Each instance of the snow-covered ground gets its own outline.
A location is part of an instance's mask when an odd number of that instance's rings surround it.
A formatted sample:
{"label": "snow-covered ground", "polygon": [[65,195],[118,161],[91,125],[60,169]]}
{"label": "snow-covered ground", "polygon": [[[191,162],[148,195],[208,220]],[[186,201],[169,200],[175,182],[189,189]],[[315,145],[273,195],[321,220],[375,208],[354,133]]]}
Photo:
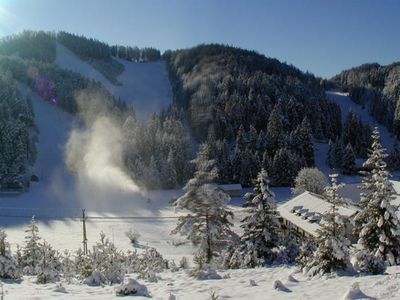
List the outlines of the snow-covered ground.
{"label": "snow-covered ground", "polygon": [[[216,280],[196,280],[187,276],[184,270],[173,272],[167,271],[160,274],[161,280],[155,283],[138,280],[147,286],[150,296],[155,299],[166,300],[170,299],[183,300],[189,299],[196,300],[202,300],[211,299],[210,292],[214,290],[219,299],[268,299],[280,300],[291,299],[296,300],[301,299],[322,300],[379,299],[399,299],[400,291],[400,267],[389,267],[387,275],[351,277],[346,276],[329,278],[307,278],[300,273],[296,273],[295,267],[274,267],[272,268],[264,268],[241,270],[231,270],[220,272],[220,275],[227,278]],[[65,290],[57,291],[57,285],[53,283],[41,285],[34,283],[35,278],[25,277],[24,282],[11,284],[5,283],[6,299],[95,299],[102,300],[115,298],[115,286],[94,287],[78,284],[63,284]],[[345,297],[352,284],[358,282],[362,292],[371,298]],[[288,290],[284,292],[273,288],[275,280],[280,280]],[[296,281],[287,279],[290,274]],[[134,299],[149,299],[140,296]],[[136,278],[133,274],[126,277]],[[254,281],[255,285],[250,284],[250,280]],[[171,294],[176,298],[169,298]]]}
{"label": "snow-covered ground", "polygon": [[93,66],[79,58],[63,45],[56,43],[56,64],[62,68],[70,70],[80,74],[85,77],[98,81],[117,99],[121,99],[135,108],[138,118],[143,121],[149,119],[154,112],[158,112],[163,108],[167,108],[172,102],[172,92],[165,63],[164,61],[136,63],[119,59],[115,59],[125,66],[123,73],[116,78],[123,85],[119,86],[113,84],[109,81],[98,71]]}

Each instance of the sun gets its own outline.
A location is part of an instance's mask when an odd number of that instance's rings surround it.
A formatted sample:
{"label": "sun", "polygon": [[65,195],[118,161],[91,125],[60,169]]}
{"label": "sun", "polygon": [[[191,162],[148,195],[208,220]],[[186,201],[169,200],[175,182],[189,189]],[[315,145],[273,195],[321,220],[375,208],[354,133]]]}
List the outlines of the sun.
{"label": "sun", "polygon": [[4,4],[5,1],[0,0],[0,36],[4,36],[4,35],[12,33],[16,27],[17,28],[22,23],[20,19],[20,18],[8,10]]}

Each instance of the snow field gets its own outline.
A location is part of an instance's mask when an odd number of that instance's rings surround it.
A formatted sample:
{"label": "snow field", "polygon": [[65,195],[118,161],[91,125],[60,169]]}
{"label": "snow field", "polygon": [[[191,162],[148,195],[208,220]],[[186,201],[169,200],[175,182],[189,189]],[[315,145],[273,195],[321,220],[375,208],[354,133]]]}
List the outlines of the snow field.
{"label": "snow field", "polygon": [[[214,291],[222,299],[272,299],[276,300],[291,299],[318,299],[322,300],[345,299],[361,299],[353,297],[345,298],[354,283],[358,282],[362,292],[371,298],[392,300],[399,299],[400,287],[398,283],[400,279],[399,267],[388,267],[388,275],[352,277],[343,276],[330,278],[326,277],[309,279],[302,274],[296,272],[295,267],[272,267],[264,268],[222,271],[218,273],[225,278],[218,280],[198,280],[188,277],[183,269],[177,272],[166,271],[159,274],[162,279],[155,283],[139,280],[139,282],[146,285],[153,299],[166,300],[171,293],[178,300],[190,299],[195,300],[210,299],[210,291]],[[63,284],[66,292],[57,292],[57,283],[37,285],[32,277],[25,277],[21,283],[5,284],[6,299],[111,299],[115,298],[115,286],[94,287],[78,284]],[[285,292],[273,288],[275,280],[280,280],[289,291]],[[299,282],[292,282],[288,278],[291,274]],[[135,278],[135,274],[130,274],[128,278]],[[149,299],[140,296],[134,299]],[[255,285],[250,284],[250,280],[254,281]]]}

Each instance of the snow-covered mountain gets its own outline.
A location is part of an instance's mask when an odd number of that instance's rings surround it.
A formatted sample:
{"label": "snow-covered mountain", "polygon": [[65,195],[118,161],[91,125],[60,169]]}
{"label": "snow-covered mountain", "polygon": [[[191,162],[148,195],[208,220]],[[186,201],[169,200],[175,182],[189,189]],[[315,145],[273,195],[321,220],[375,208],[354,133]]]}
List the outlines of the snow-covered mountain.
{"label": "snow-covered mountain", "polygon": [[[171,208],[170,201],[182,195],[183,191],[179,189],[149,191],[138,187],[121,166],[119,156],[126,150],[119,137],[119,131],[108,130],[116,124],[106,121],[98,129],[96,121],[84,122],[77,115],[62,110],[44,96],[22,83],[18,87],[24,95],[31,95],[36,125],[39,133],[37,146],[38,156],[31,172],[39,177],[39,182],[32,182],[29,192],[13,195],[0,195],[0,220],[13,250],[24,241],[26,227],[32,215],[36,216],[40,230],[40,236],[57,249],[74,251],[82,245],[81,209],[86,209],[87,220],[86,225],[89,249],[98,241],[100,232],[104,232],[118,249],[144,251],[149,247],[155,247],[165,258],[179,261],[184,255],[191,261],[195,248],[185,238],[169,234],[183,212]],[[346,94],[336,91],[327,92],[328,101],[320,93],[321,87],[317,85],[318,80],[294,68],[245,51],[210,46],[211,51],[227,51],[249,68],[258,68],[257,62],[263,66],[250,81],[249,86],[242,86],[224,67],[206,57],[199,57],[201,63],[191,65],[189,51],[174,53],[175,77],[171,87],[166,61],[135,62],[113,57],[125,69],[116,78],[120,85],[110,82],[97,68],[57,41],[53,60],[58,67],[78,73],[83,77],[97,81],[114,97],[133,107],[139,120],[148,121],[152,114],[170,106],[178,92],[182,92],[179,99],[192,119],[191,123],[198,138],[207,133],[207,140],[213,142],[213,130],[222,130],[231,141],[226,143],[227,149],[235,147],[237,120],[247,122],[242,131],[244,144],[251,144],[251,134],[255,133],[259,145],[262,128],[274,125],[278,126],[277,144],[281,147],[279,139],[283,137],[293,142],[295,133],[304,129],[299,113],[313,103],[319,109],[306,111],[301,117],[317,117],[311,120],[310,130],[320,134],[315,153],[315,164],[327,174],[333,172],[325,163],[328,146],[325,139],[335,134],[335,126],[327,127],[336,117],[335,107],[339,107],[342,114],[340,121],[344,122],[347,112],[352,111],[365,123],[375,126],[376,122],[361,105],[355,104]],[[353,278],[336,276],[322,280],[309,278],[298,272],[294,266],[276,266],[271,268],[228,270],[220,271],[221,279],[200,281],[188,277],[185,270],[161,272],[159,282],[145,282],[153,297],[163,299],[172,294],[179,299],[205,299],[213,290],[222,299],[300,299],[338,299],[348,295],[357,295],[358,291],[352,284]],[[90,287],[74,284],[56,288],[55,284],[33,285],[35,278],[28,278],[20,284],[7,284],[8,299],[52,298],[107,299],[114,293],[114,287]],[[382,299],[397,299],[399,291],[398,276],[399,267],[390,267],[387,275],[359,277],[360,287],[365,294]],[[90,151],[104,159],[87,162],[94,157],[83,155],[82,163],[96,166],[88,177],[68,168],[66,163],[70,141],[84,139],[74,150],[82,154]],[[241,209],[242,197],[233,199],[229,207],[235,214],[235,231],[240,233],[239,222],[245,212]],[[278,205],[291,197],[290,187],[273,188]],[[384,145],[389,148],[395,141],[386,128],[378,123]],[[134,246],[125,234],[130,228],[140,232],[139,242]],[[114,182],[113,173],[127,180],[128,188]],[[297,86],[305,88],[310,99],[303,100]],[[250,118],[249,107],[257,113],[257,122]],[[298,96],[297,100],[290,99],[282,108],[283,100],[290,96]],[[326,111],[331,120],[325,120],[323,115],[315,112]],[[287,87],[288,93],[280,93],[276,87]],[[254,101],[254,108],[241,98]],[[289,121],[295,119],[297,123],[292,129]],[[106,132],[100,137],[95,137],[100,130]],[[123,128],[131,129],[125,119]],[[269,114],[263,105],[268,101]],[[284,128],[279,128],[282,115]],[[108,139],[112,143],[104,143],[104,136]],[[354,177],[344,177],[346,182]],[[352,296],[344,299],[358,299]],[[157,136],[160,132],[150,132]],[[262,90],[267,86],[274,88]],[[243,173],[247,170],[238,168]],[[187,55],[187,60],[181,58]]]}

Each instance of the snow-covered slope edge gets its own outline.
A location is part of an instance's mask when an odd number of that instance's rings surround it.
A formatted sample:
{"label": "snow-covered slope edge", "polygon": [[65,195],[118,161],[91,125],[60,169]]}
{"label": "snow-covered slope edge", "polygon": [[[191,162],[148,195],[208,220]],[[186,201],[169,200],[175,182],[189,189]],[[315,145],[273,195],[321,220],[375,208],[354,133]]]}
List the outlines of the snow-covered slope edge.
{"label": "snow-covered slope edge", "polygon": [[140,120],[146,120],[150,118],[153,113],[158,112],[163,108],[168,107],[172,102],[172,92],[166,68],[166,63],[162,61],[138,63],[117,59],[123,65],[125,69],[122,74],[117,77],[118,81],[123,85],[117,86],[108,81],[103,75],[87,62],[83,61],[63,45],[56,43],[56,63],[59,67],[70,70],[90,79],[98,81],[116,98],[124,101],[135,108],[137,115]]}

